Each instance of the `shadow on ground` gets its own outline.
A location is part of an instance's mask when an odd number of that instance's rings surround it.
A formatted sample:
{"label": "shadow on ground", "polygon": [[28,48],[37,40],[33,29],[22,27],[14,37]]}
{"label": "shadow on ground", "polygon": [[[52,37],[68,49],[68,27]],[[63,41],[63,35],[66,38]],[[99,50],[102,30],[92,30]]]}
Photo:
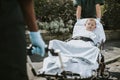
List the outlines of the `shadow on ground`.
{"label": "shadow on ground", "polygon": [[[111,80],[120,80],[120,72],[110,72],[110,74],[113,79],[109,79]],[[116,79],[114,79],[114,78],[115,78]]]}
{"label": "shadow on ground", "polygon": [[107,41],[105,42],[105,46],[106,48],[115,47],[120,48],[120,40],[116,40],[112,41]]}

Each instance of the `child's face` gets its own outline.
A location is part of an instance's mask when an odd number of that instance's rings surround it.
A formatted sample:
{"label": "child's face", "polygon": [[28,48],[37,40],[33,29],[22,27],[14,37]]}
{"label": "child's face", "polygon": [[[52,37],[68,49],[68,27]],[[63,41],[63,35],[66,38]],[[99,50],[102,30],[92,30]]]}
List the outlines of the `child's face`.
{"label": "child's face", "polygon": [[86,30],[93,31],[96,27],[96,22],[93,20],[87,20],[86,25],[85,23]]}

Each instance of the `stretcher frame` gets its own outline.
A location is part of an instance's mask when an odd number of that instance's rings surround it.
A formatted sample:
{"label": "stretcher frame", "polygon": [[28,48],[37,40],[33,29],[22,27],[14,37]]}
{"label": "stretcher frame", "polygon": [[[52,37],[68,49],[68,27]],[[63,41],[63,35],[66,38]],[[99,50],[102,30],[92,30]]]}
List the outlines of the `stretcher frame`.
{"label": "stretcher frame", "polygon": [[[65,71],[63,65],[61,55],[59,54],[60,52],[60,50],[55,50],[46,48],[46,52],[50,51],[51,52],[53,56],[58,56],[61,64],[61,68],[62,72],[61,74],[55,73],[57,74],[47,74],[44,72],[41,73],[37,71],[32,63],[31,59],[30,59],[29,55],[33,55],[31,53],[32,47],[31,45],[28,49],[27,47],[27,51],[28,55],[27,56],[29,66],[30,65],[32,73],[34,74],[34,76],[46,78],[46,80],[98,80],[102,78],[103,79],[108,79],[110,76],[110,71],[109,73],[108,68],[105,68],[104,57],[101,53],[101,55],[102,57],[100,61],[98,57],[99,68],[95,71],[94,70],[94,75],[88,78],[81,78],[80,74],[69,72],[71,71]],[[96,46],[100,48],[100,51],[103,50],[104,46],[104,44],[102,41],[101,45],[98,45]]]}

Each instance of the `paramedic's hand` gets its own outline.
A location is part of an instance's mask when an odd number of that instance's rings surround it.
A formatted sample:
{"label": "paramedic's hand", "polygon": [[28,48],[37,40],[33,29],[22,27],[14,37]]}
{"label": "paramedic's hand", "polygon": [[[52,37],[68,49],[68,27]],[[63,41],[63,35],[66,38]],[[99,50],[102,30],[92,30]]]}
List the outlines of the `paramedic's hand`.
{"label": "paramedic's hand", "polygon": [[102,20],[99,18],[96,19],[100,22]]}
{"label": "paramedic's hand", "polygon": [[81,19],[77,19],[77,22],[81,21]]}
{"label": "paramedic's hand", "polygon": [[30,32],[30,36],[29,34],[31,42],[33,46],[35,46],[32,51],[32,54],[38,54],[42,56],[43,57],[45,53],[45,44],[43,40],[39,31],[37,32]]}

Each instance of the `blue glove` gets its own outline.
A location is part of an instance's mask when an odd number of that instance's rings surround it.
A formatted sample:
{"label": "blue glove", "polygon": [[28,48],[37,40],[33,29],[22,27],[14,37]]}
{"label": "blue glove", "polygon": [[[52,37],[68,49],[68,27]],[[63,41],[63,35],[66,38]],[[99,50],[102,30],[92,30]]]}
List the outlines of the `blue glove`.
{"label": "blue glove", "polygon": [[32,51],[32,54],[38,54],[42,56],[42,58],[45,54],[45,44],[41,36],[40,32],[30,32],[30,36],[29,34],[30,38],[30,40],[33,46],[35,46]]}

